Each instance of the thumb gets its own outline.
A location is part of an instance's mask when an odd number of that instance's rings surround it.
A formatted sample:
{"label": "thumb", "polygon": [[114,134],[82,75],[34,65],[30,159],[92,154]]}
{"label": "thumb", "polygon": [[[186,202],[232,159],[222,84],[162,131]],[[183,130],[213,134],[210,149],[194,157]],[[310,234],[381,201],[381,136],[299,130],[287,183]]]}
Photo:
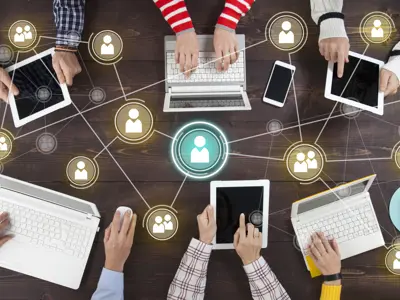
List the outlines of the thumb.
{"label": "thumb", "polygon": [[4,237],[0,238],[0,247],[4,245],[5,243],[13,238],[13,235],[5,235],[7,236],[2,236]]}
{"label": "thumb", "polygon": [[381,92],[385,92],[387,89],[389,81],[390,76],[390,72],[386,71],[387,70],[382,70],[380,76],[380,90]]}

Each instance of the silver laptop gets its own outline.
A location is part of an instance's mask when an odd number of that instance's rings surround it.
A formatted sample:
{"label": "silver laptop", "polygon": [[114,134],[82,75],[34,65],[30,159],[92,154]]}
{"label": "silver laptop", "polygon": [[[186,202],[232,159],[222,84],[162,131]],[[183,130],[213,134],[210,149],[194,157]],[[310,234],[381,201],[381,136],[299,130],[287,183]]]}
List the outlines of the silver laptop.
{"label": "silver laptop", "polygon": [[0,248],[0,266],[18,272],[77,290],[79,287],[100,220],[99,212],[94,204],[66,195],[8,177],[0,174],[0,211],[9,211],[11,224],[9,232],[16,236]]}
{"label": "silver laptop", "polygon": [[311,235],[315,232],[320,231],[330,238],[335,238],[339,246],[342,260],[385,245],[378,221],[373,207],[369,192],[368,191],[377,175],[372,175],[367,177],[345,184],[296,202],[292,206],[291,219],[297,238],[300,247],[305,258],[305,250],[310,241]]}
{"label": "silver laptop", "polygon": [[245,45],[245,35],[237,35],[238,41],[238,50],[242,50],[238,60],[235,64],[230,65],[229,71],[223,72],[217,72],[215,62],[216,57],[213,44],[213,35],[198,35],[200,53],[199,54],[199,67],[191,75],[188,80],[180,71],[179,66],[175,61],[175,56],[176,36],[165,36],[165,82],[166,92],[163,112],[207,111],[221,111],[250,110],[251,106],[246,91],[246,70]]}

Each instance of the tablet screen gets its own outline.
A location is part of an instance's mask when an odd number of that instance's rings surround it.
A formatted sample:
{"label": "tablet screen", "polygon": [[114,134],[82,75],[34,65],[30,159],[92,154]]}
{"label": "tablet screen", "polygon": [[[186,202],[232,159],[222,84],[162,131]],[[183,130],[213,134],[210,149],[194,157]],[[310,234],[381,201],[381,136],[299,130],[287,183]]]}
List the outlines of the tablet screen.
{"label": "tablet screen", "polygon": [[[332,87],[331,94],[351,100],[357,101],[365,105],[373,107],[377,107],[378,103],[379,83],[379,78],[380,68],[377,64],[357,58],[349,55],[349,63],[345,63],[343,78],[337,78],[337,63],[334,64]],[[357,65],[360,60],[359,66]]]}
{"label": "tablet screen", "polygon": [[[239,226],[239,218],[241,213],[244,213],[246,218],[246,223],[248,223],[250,214],[256,211],[263,211],[264,189],[263,185],[258,187],[218,187],[217,190],[216,206],[217,218],[217,228],[216,241],[218,244],[229,243],[229,244],[233,243],[233,237]],[[261,233],[262,231],[262,226],[257,226]]]}
{"label": "tablet screen", "polygon": [[10,77],[13,78],[13,82],[19,90],[19,95],[14,97],[19,117],[19,119],[23,119],[63,101],[64,99],[61,88],[55,79],[57,78],[54,70],[52,66],[52,56],[50,54],[46,56],[10,72]]}

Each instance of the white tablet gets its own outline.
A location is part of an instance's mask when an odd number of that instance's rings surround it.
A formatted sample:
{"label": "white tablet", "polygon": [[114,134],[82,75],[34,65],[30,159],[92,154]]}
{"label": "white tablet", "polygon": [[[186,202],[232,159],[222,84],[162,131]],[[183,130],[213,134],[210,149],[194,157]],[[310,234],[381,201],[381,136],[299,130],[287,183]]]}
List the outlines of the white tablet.
{"label": "white tablet", "polygon": [[213,249],[234,249],[233,240],[234,235],[239,226],[239,218],[241,213],[245,213],[246,223],[251,223],[259,229],[262,234],[262,247],[266,249],[268,242],[268,226],[269,204],[269,194],[270,184],[269,180],[252,180],[250,181],[212,181],[210,184],[211,205],[215,208],[215,215],[217,222],[217,232],[213,242]]}
{"label": "white tablet", "polygon": [[66,84],[59,84],[54,70],[52,66],[52,57],[54,54],[54,48],[52,48],[20,62],[6,69],[13,81],[19,90],[19,95],[15,96],[9,92],[8,100],[10,105],[15,127],[19,127],[48,114],[71,104],[71,99]]}
{"label": "white tablet", "polygon": [[384,109],[384,93],[379,91],[379,82],[380,70],[385,62],[356,53],[349,51],[349,63],[345,64],[343,78],[337,78],[337,63],[329,62],[326,81],[325,94],[326,98],[347,104],[379,115],[383,115]]}

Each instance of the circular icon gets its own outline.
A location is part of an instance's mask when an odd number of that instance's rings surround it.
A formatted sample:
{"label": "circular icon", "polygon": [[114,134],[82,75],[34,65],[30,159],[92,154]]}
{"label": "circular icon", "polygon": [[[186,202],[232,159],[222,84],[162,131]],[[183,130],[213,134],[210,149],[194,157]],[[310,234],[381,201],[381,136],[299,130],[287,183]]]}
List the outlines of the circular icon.
{"label": "circular icon", "polygon": [[154,121],[151,111],[143,104],[138,102],[130,102],[123,105],[117,112],[115,118],[115,126],[118,133],[123,140],[129,143],[137,144],[145,141],[150,138],[153,133]]}
{"label": "circular icon", "polygon": [[12,143],[13,139],[11,134],[9,134],[4,131],[0,131],[0,160],[2,160],[9,156],[12,150]]}
{"label": "circular icon", "polygon": [[392,243],[393,247],[400,251],[400,236],[397,236],[393,238]]}
{"label": "circular icon", "polygon": [[297,250],[301,252],[301,249],[299,245],[298,240],[296,235],[294,235],[293,240],[293,245],[295,248]]}
{"label": "circular icon", "polygon": [[109,30],[105,30],[96,34],[92,42],[92,50],[96,57],[102,61],[109,62],[117,60],[121,56],[123,48],[123,43],[122,39],[116,32]]}
{"label": "circular icon", "polygon": [[396,275],[400,275],[400,250],[395,246],[397,245],[394,245],[389,248],[385,258],[385,264],[388,270],[392,273]]}
{"label": "circular icon", "polygon": [[283,124],[278,120],[274,119],[270,121],[269,121],[267,125],[267,131],[273,135],[273,136],[277,136],[281,134],[283,128]]}
{"label": "circular icon", "polygon": [[89,98],[91,102],[95,104],[99,104],[103,102],[106,98],[106,94],[105,92],[102,88],[96,87],[89,92]]}
{"label": "circular icon", "polygon": [[56,150],[57,146],[57,140],[55,136],[53,134],[49,133],[43,133],[37,137],[36,142],[36,146],[37,150],[43,154],[50,154],[54,152]]}
{"label": "circular icon", "polygon": [[307,144],[299,144],[291,149],[287,156],[287,168],[290,174],[296,179],[303,181],[310,181],[316,179],[320,174],[322,172],[324,163],[323,156],[320,150],[315,146]]}
{"label": "circular icon", "polygon": [[178,229],[179,224],[178,223],[178,219],[175,213],[171,209],[165,208],[157,208],[146,214],[147,218],[145,222],[147,230],[152,237],[157,240],[164,241],[172,238],[176,233]]}
{"label": "circular icon", "polygon": [[74,31],[70,31],[66,34],[66,38],[65,42],[67,42],[68,46],[71,47],[78,47],[80,43],[81,39],[81,35],[78,32]]}
{"label": "circular icon", "polygon": [[7,45],[0,45],[0,64],[6,64],[12,61],[14,55],[13,51],[11,47]]}
{"label": "circular icon", "polygon": [[8,33],[11,44],[20,49],[26,49],[31,47],[34,45],[37,38],[37,32],[35,26],[31,22],[24,20],[19,20],[11,25]]}
{"label": "circular icon", "polygon": [[44,103],[48,102],[51,99],[52,95],[52,91],[46,86],[40,86],[36,91],[36,97],[39,102]]}
{"label": "circular icon", "polygon": [[337,184],[338,189],[335,189],[335,193],[341,198],[345,198],[350,196],[352,191],[351,188],[347,183],[343,182]]}
{"label": "circular icon", "polygon": [[72,159],[68,164],[66,170],[67,176],[73,187],[80,188],[87,188],[94,184],[97,179],[99,175],[99,169],[97,164],[95,161],[83,156],[79,156]]}
{"label": "circular icon", "polygon": [[263,222],[263,215],[261,211],[257,210],[250,213],[249,218],[250,222],[256,227],[261,227]]}
{"label": "circular icon", "polygon": [[[362,110],[358,108],[344,103],[342,103],[340,107],[340,110],[344,117],[348,118],[349,119],[354,119],[360,115],[361,111]],[[357,101],[357,100],[353,98],[348,98],[353,101]]]}
{"label": "circular icon", "polygon": [[173,161],[177,168],[188,177],[200,179],[208,178],[218,173],[223,167],[226,164],[228,155],[228,144],[225,136],[219,128],[214,125],[207,122],[197,121],[188,124],[179,129],[174,138],[171,147],[171,152]]}
{"label": "circular icon", "polygon": [[271,42],[277,49],[285,51],[296,52],[302,48],[306,42],[308,35],[308,31],[307,26],[304,20],[298,15],[292,12],[282,12],[275,15],[269,20],[265,30],[266,39],[270,40]]}
{"label": "circular icon", "polygon": [[[392,222],[395,227],[400,231],[400,188],[396,190],[391,199],[389,207],[389,215]],[[398,150],[395,157],[398,158],[399,156]],[[398,164],[397,160],[396,159],[396,164]]]}
{"label": "circular icon", "polygon": [[377,44],[382,43],[388,40],[393,32],[393,28],[395,28],[394,23],[390,16],[385,13],[381,12],[372,12],[363,18],[360,24],[360,32],[361,36],[366,43],[373,43]]}

